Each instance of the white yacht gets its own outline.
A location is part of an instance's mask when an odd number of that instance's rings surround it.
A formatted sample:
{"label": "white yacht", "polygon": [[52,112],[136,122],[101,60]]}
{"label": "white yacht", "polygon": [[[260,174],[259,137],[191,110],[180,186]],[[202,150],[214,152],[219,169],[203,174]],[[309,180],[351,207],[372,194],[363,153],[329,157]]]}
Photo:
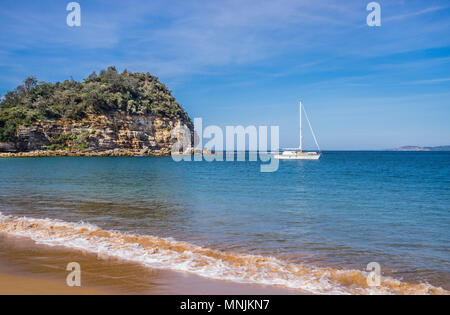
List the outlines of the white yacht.
{"label": "white yacht", "polygon": [[[301,100],[299,104],[300,106],[300,144],[299,148],[295,149],[286,149],[280,154],[275,155],[275,159],[284,160],[317,160],[321,157],[321,153],[320,148],[308,117]],[[303,152],[303,142],[302,127],[303,113],[304,113],[318,150],[317,152]]]}

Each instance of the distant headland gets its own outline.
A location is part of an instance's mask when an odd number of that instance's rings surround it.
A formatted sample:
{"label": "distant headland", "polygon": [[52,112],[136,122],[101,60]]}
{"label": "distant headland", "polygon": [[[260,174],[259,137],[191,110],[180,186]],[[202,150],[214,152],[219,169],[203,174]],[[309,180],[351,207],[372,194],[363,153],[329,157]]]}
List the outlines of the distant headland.
{"label": "distant headland", "polygon": [[389,150],[392,151],[450,151],[450,145],[446,146],[441,146],[429,147],[411,146],[403,146],[398,148],[392,149]]}
{"label": "distant headland", "polygon": [[172,133],[180,126],[186,126],[192,130],[193,125],[188,115],[172,95],[170,90],[154,76],[148,73],[133,73],[126,70],[119,74],[114,66],[97,74],[93,73],[80,83],[72,79],[55,83],[38,82],[35,77],[27,78],[24,83],[0,99],[0,156],[100,156],[169,155],[173,145],[177,140]]}

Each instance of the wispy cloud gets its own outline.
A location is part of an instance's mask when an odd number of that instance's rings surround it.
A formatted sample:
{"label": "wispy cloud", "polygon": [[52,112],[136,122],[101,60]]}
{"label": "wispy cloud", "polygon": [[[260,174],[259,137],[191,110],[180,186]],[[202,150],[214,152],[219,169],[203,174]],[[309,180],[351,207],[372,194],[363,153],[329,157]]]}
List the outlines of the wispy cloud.
{"label": "wispy cloud", "polygon": [[443,10],[448,9],[450,8],[450,6],[440,6],[436,7],[430,7],[420,10],[403,14],[401,14],[384,18],[383,21],[386,22],[403,20],[424,15]]}
{"label": "wispy cloud", "polygon": [[450,82],[450,78],[437,78],[435,79],[422,80],[408,82],[411,84],[432,84],[439,83]]}
{"label": "wispy cloud", "polygon": [[[77,29],[68,28],[65,24],[66,8],[51,1],[41,1],[39,5],[27,3],[19,10],[12,2],[0,9],[1,40],[5,49],[10,51],[31,50],[49,53],[60,50],[68,50],[67,59],[73,59],[69,50],[84,64],[83,56],[89,56],[88,64],[95,61],[99,63],[108,62],[146,68],[164,76],[173,76],[234,71],[242,67],[272,63],[274,59],[286,56],[295,56],[301,64],[312,64],[320,60],[329,60],[341,56],[355,56],[370,57],[426,47],[442,46],[450,42],[445,36],[438,36],[450,30],[448,26],[441,24],[434,29],[428,29],[411,25],[407,28],[388,29],[383,27],[377,32],[364,25],[367,12],[365,6],[367,2],[360,0],[350,0],[345,2],[337,0],[286,0],[264,1],[257,0],[185,1],[168,1],[157,0],[146,2],[131,0],[125,3],[98,0],[86,2],[81,1],[82,11],[82,27]],[[399,21],[443,10],[446,6],[425,7],[416,3],[407,6],[388,3],[389,12],[405,12],[405,7],[413,11],[389,17],[383,17],[383,21],[395,20]],[[420,43],[409,35],[417,28],[421,35]],[[295,70],[296,64],[288,70]],[[297,67],[299,72],[303,71],[302,67]]]}

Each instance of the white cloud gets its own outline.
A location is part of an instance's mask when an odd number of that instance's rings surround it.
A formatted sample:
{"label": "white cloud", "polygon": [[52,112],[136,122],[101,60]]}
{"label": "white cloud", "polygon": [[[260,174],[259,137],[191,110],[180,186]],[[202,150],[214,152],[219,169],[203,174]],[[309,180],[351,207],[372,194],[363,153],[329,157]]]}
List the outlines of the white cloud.
{"label": "white cloud", "polygon": [[450,82],[450,78],[435,78],[437,79],[433,79],[421,80],[409,82],[412,84],[432,84],[439,83]]}
{"label": "white cloud", "polygon": [[440,6],[438,7],[430,7],[420,10],[403,14],[401,14],[385,18],[384,19],[385,23],[387,20],[388,22],[393,21],[403,20],[424,15],[438,11],[439,11],[450,8],[450,6]]}

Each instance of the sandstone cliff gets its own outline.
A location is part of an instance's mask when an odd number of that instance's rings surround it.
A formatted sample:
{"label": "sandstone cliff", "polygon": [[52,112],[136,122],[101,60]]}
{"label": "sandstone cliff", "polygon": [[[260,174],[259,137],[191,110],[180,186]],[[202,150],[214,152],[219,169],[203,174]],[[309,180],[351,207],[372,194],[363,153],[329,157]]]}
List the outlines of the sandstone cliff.
{"label": "sandstone cliff", "polygon": [[121,113],[109,114],[111,115],[91,116],[80,121],[68,120],[60,120],[53,122],[37,122],[28,127],[20,126],[17,132],[17,141],[0,143],[0,152],[9,153],[25,153],[18,156],[68,155],[170,155],[172,146],[177,139],[177,130],[181,125],[193,130],[191,120],[173,119],[149,115],[129,115]]}

